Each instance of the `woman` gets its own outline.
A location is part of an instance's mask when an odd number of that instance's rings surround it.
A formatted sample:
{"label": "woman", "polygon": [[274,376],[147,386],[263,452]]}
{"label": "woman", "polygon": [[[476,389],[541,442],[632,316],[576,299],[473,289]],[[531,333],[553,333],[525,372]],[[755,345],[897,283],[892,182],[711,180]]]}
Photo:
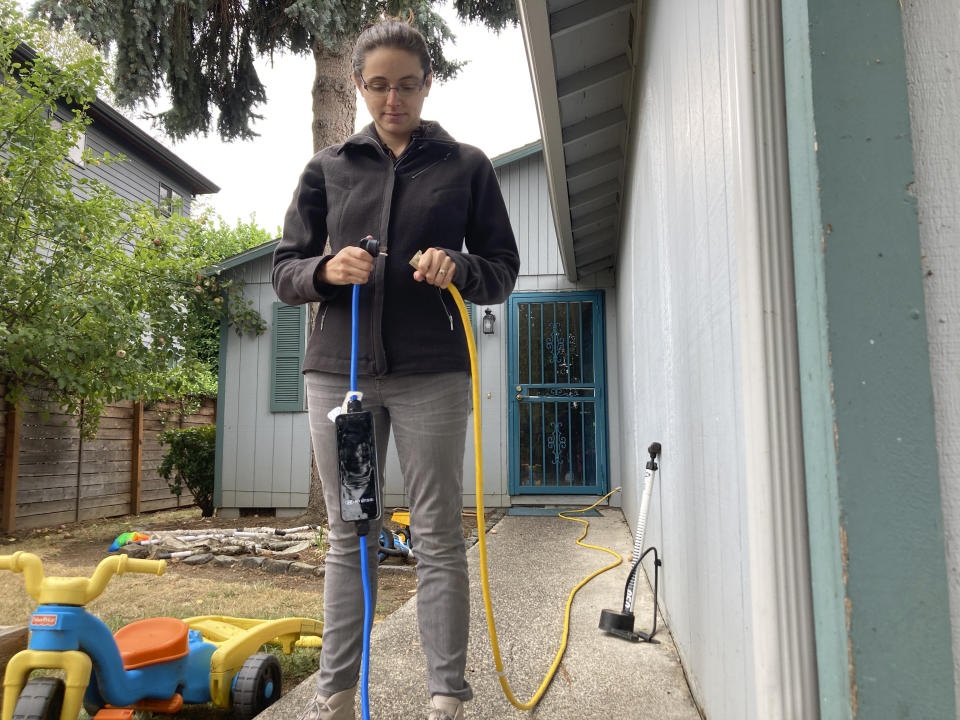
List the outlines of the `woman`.
{"label": "woman", "polygon": [[[461,529],[462,469],[469,399],[469,360],[460,319],[451,296],[442,290],[454,281],[466,299],[481,304],[502,303],[514,287],[520,263],[516,244],[493,168],[481,150],[455,142],[436,122],[421,121],[420,113],[433,79],[425,38],[406,23],[389,19],[369,27],[359,36],[353,55],[354,80],[374,122],[342,144],[323,149],[306,166],[285,219],[283,236],[274,256],[273,284],[281,300],[289,304],[321,303],[304,360],[312,437],[328,512],[331,546],[326,561],[323,641],[317,694],[300,720],[352,720],[362,649],[362,596],[359,543],[353,523],[344,523],[339,515],[335,427],[326,414],[342,404],[349,384],[351,284],[360,284],[358,374],[364,409],[374,413],[380,469],[384,466],[388,435],[392,427],[410,505],[412,532],[416,538],[419,630],[427,662],[431,720],[463,720],[463,703],[473,695],[464,677],[469,621],[468,575]],[[387,255],[374,258],[356,245],[367,234],[376,238]],[[376,573],[378,521],[367,534],[371,577]],[[423,252],[416,271],[408,263],[418,250]]]}

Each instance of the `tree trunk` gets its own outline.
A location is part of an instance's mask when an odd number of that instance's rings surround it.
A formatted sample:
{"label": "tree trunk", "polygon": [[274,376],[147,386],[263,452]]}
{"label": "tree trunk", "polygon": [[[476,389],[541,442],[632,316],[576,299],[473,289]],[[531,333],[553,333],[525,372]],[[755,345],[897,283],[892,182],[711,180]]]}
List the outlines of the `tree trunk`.
{"label": "tree trunk", "polygon": [[[349,40],[333,51],[325,47],[316,40],[312,47],[316,70],[312,93],[313,101],[313,112],[312,131],[314,153],[330,145],[342,142],[353,134],[356,112],[356,91],[352,76],[352,55],[354,40]],[[311,478],[308,505],[310,512],[324,509],[323,494],[313,449],[311,444]],[[311,302],[309,311],[311,333],[316,318],[318,305]],[[340,512],[337,507],[331,512]],[[329,241],[325,252],[329,252]]]}
{"label": "tree trunk", "polygon": [[313,118],[312,129],[314,152],[333,144],[342,142],[353,133],[356,113],[356,90],[352,77],[352,62],[353,40],[349,40],[339,47],[331,50],[315,40],[313,47],[316,71],[312,94],[313,100]]}

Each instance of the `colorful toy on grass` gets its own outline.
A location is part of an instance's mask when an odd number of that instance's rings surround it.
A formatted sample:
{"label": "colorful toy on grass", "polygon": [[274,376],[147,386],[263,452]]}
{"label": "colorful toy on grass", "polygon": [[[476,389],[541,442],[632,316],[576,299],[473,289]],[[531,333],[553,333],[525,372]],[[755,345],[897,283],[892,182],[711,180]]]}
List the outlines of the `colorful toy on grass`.
{"label": "colorful toy on grass", "polygon": [[[162,575],[166,561],[134,559],[122,554],[102,559],[91,577],[44,577],[41,559],[27,552],[0,556],[0,568],[23,573],[26,589],[39,604],[31,619],[29,648],[14,655],[6,667],[1,720],[76,720],[82,706],[93,720],[132,720],[135,710],[172,714],[178,712],[183,705],[209,703],[234,710],[234,717],[250,720],[281,696],[280,664],[273,654],[255,654],[262,645],[275,642],[288,654],[301,636],[320,636],[323,623],[308,618],[287,618],[269,621],[215,617],[180,619],[161,617],[137,621],[111,634],[106,625],[83,607],[102,593],[112,576],[129,572]],[[32,670],[55,669],[65,670],[65,677],[30,677]]]}
{"label": "colorful toy on grass", "polygon": [[387,528],[382,528],[379,538],[378,561],[382,564],[390,557],[400,557],[403,562],[414,558],[410,528],[410,521],[409,510],[403,509],[394,510],[390,521],[403,525],[403,527],[394,532]]}
{"label": "colorful toy on grass", "polygon": [[147,540],[151,539],[149,535],[137,532],[126,532],[119,535],[110,546],[108,550],[110,552],[116,552],[119,548],[128,544]]}

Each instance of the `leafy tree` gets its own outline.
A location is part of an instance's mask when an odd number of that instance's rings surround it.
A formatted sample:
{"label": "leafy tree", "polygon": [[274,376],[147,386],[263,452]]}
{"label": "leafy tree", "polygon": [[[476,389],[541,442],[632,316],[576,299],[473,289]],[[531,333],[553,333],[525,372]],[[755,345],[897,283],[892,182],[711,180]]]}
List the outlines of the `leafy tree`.
{"label": "leafy tree", "polygon": [[[118,103],[130,107],[146,99],[157,100],[162,87],[168,89],[172,107],[158,116],[167,134],[177,139],[212,128],[214,107],[217,112],[216,129],[224,140],[252,137],[251,121],[257,118],[256,107],[266,101],[266,92],[255,71],[254,58],[276,52],[313,53],[316,71],[313,87],[313,134],[315,150],[343,139],[353,132],[356,104],[350,60],[353,44],[363,27],[386,15],[409,17],[428,41],[437,80],[452,78],[463,64],[445,57],[444,44],[453,40],[452,32],[435,9],[439,0],[252,0],[228,3],[203,0],[38,0],[33,11],[57,28],[71,21],[80,35],[103,49],[116,46],[114,84]],[[516,21],[515,0],[452,0],[459,18],[479,22],[496,31]]]}
{"label": "leafy tree", "polygon": [[[104,74],[99,56],[56,65],[43,54],[28,62],[16,62],[14,51],[31,30],[7,0],[2,0],[0,32],[0,376],[6,381],[9,401],[17,401],[27,388],[43,388],[70,413],[82,408],[81,423],[85,433],[95,432],[103,404],[114,400],[140,398],[150,401],[215,393],[216,366],[210,367],[209,326],[225,318],[242,331],[262,332],[265,323],[240,297],[240,288],[204,274],[205,267],[241,249],[241,243],[268,240],[265,232],[244,227],[237,232],[176,214],[164,218],[151,204],[132,206],[104,185],[78,172],[68,156],[89,121],[86,111]],[[86,151],[83,162],[91,165],[121,161]],[[73,118],[59,127],[50,117],[68,108]]]}

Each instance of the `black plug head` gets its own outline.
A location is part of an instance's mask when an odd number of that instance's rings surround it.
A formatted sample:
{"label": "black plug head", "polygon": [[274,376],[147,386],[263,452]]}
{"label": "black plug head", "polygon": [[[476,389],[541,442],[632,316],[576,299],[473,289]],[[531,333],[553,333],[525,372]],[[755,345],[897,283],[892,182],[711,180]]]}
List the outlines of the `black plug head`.
{"label": "black plug head", "polygon": [[380,244],[378,240],[369,235],[359,240],[359,247],[370,254],[372,257],[376,258],[380,253]]}

